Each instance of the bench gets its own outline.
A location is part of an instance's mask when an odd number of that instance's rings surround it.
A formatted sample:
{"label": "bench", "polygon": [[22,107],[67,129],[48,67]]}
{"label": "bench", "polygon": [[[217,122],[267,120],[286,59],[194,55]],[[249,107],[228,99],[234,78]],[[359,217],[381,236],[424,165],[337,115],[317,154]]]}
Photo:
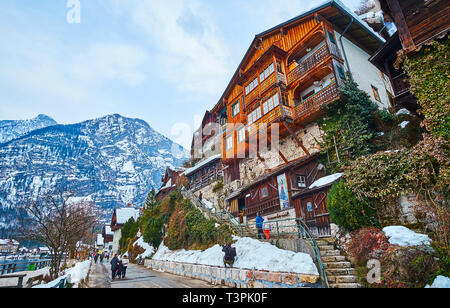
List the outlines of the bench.
{"label": "bench", "polygon": [[0,286],[0,288],[23,288],[23,280],[26,275],[27,274],[17,274],[15,275],[8,275],[0,276],[0,279],[7,279],[14,278],[18,278],[18,284],[15,286]]}

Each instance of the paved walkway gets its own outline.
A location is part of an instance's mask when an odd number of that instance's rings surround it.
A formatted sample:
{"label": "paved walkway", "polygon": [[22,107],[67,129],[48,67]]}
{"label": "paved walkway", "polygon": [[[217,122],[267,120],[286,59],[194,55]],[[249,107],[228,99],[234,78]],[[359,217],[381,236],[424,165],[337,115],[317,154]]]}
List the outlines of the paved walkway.
{"label": "paved walkway", "polygon": [[167,273],[157,272],[135,264],[128,264],[128,266],[125,279],[118,280],[118,279],[111,281],[109,266],[105,260],[103,264],[93,264],[91,267],[91,272],[89,276],[89,286],[92,288],[211,288],[216,287],[204,281],[179,276]]}

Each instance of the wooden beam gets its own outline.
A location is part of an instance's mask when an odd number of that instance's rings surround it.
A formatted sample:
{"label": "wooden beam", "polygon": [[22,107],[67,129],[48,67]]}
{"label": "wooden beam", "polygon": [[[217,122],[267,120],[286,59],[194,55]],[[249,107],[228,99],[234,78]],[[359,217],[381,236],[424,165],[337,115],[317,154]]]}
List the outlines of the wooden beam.
{"label": "wooden beam", "polygon": [[400,5],[398,0],[387,0],[388,5],[391,11],[391,16],[393,16],[397,28],[399,33],[399,37],[402,43],[404,49],[408,52],[415,49],[415,45],[410,32]]}
{"label": "wooden beam", "polygon": [[303,144],[304,143],[300,140],[298,138],[294,132],[291,128],[286,122],[287,121],[283,121],[282,123],[286,128],[297,143],[302,149],[305,153],[305,154],[309,156],[311,154],[306,148]]}
{"label": "wooden beam", "polygon": [[289,162],[286,158],[281,151],[280,149],[278,152],[280,156],[287,165]]}

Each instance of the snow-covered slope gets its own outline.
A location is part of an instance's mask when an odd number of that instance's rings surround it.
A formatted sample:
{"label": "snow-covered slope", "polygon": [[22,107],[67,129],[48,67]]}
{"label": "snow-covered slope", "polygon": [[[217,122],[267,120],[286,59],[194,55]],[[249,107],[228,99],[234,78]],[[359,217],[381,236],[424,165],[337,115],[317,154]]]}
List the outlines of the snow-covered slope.
{"label": "snow-covered slope", "polygon": [[27,120],[8,120],[0,121],[0,143],[8,142],[9,141],[21,137],[34,130],[58,124],[57,122],[50,117],[42,114],[39,114],[36,118]]}
{"label": "snow-covered slope", "polygon": [[162,176],[167,166],[179,167],[188,156],[187,151],[151,128],[147,123],[141,120],[126,118],[116,114],[71,125],[56,125],[33,131],[26,135],[0,145],[0,228],[12,222],[8,215],[22,202],[59,187],[68,187],[79,197],[88,197],[105,209],[111,215],[113,207],[122,207],[129,203],[138,206],[142,205],[149,191],[160,186]]}

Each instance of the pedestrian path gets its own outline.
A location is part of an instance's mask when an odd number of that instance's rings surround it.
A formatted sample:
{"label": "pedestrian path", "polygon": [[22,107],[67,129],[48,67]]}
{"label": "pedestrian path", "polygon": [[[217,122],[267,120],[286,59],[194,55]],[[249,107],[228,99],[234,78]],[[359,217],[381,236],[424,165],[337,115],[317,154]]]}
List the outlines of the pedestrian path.
{"label": "pedestrian path", "polygon": [[110,272],[106,264],[102,263],[97,264],[92,262],[91,266],[89,276],[88,284],[89,288],[109,288],[111,287],[111,283]]}

